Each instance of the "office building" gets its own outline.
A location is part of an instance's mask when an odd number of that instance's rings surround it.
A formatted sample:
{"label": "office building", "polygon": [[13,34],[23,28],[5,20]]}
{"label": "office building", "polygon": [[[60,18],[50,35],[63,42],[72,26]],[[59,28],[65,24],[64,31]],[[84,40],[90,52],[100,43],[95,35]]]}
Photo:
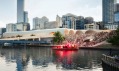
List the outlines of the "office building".
{"label": "office building", "polygon": [[45,23],[49,22],[49,19],[47,17],[43,16],[41,19],[40,24],[40,29],[45,29],[44,25],[45,27]]}
{"label": "office building", "polygon": [[25,22],[24,21],[24,0],[17,0],[17,23]]}
{"label": "office building", "polygon": [[62,27],[62,19],[58,14],[56,17],[56,22],[58,23],[58,27]]}
{"label": "office building", "polygon": [[116,13],[115,11],[114,18],[115,23],[118,23],[119,21],[119,11],[117,11]]}
{"label": "office building", "polygon": [[12,23],[10,23],[6,25],[6,32],[12,32],[17,31],[16,24]]}
{"label": "office building", "polygon": [[59,26],[57,22],[56,21],[52,21],[50,22],[46,22],[44,27],[46,28],[44,29],[50,29],[59,28]]}
{"label": "office building", "polygon": [[115,6],[114,19],[114,25],[110,28],[114,29],[117,29],[119,26],[119,3],[116,3]]}
{"label": "office building", "polygon": [[103,30],[107,28],[104,28],[104,25],[102,21],[98,21],[100,22],[95,22],[98,26],[99,24],[99,29]]}
{"label": "office building", "polygon": [[70,13],[67,14],[62,16],[62,26],[63,28],[76,29],[76,22],[77,16]]}
{"label": "office building", "polygon": [[114,18],[114,22],[117,23],[119,22],[119,3],[116,3],[115,5],[115,9]]}
{"label": "office building", "polygon": [[89,24],[85,24],[84,27],[85,30],[99,30],[99,25],[96,24],[96,23],[93,23]]}
{"label": "office building", "polygon": [[30,24],[28,23],[19,23],[17,24],[16,25],[17,31],[26,31],[30,30]]}
{"label": "office building", "polygon": [[40,18],[36,17],[34,18],[33,19],[33,30],[40,29]]}
{"label": "office building", "polygon": [[106,27],[110,26],[114,24],[114,10],[115,12],[114,4],[115,4],[117,0],[102,0],[102,6],[103,20],[104,26]]}
{"label": "office building", "polygon": [[49,19],[47,17],[43,16],[42,18],[38,18],[38,17],[33,18],[33,30],[41,29],[45,29],[45,23],[49,22]]}
{"label": "office building", "polygon": [[[30,26],[28,22],[28,12],[26,11],[24,11],[24,2],[26,1],[22,0],[17,0],[17,24],[16,22],[17,26],[16,24],[17,31],[25,31],[30,30],[30,28],[29,30]],[[23,29],[26,27],[28,29]]]}
{"label": "office building", "polygon": [[24,11],[24,23],[28,23],[28,12],[26,11]]}
{"label": "office building", "polygon": [[115,12],[119,12],[119,3],[116,3],[115,6]]}
{"label": "office building", "polygon": [[85,25],[84,17],[82,16],[78,16],[77,20],[76,21],[76,30],[83,29],[84,29],[84,23]]}
{"label": "office building", "polygon": [[6,28],[0,28],[0,38],[2,38],[3,33],[7,32],[6,31]]}
{"label": "office building", "polygon": [[94,21],[93,17],[85,17],[85,24],[89,24],[94,23]]}

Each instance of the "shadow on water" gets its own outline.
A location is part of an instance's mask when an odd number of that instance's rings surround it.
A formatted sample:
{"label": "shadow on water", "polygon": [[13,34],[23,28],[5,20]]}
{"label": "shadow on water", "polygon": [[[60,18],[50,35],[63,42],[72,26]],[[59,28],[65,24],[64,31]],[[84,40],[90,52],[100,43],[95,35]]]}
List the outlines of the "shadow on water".
{"label": "shadow on water", "polygon": [[[51,69],[54,67],[56,70],[60,69],[60,70],[64,69],[65,71],[65,69],[70,70],[74,70],[89,69],[91,71],[92,69],[101,68],[101,60],[102,54],[108,54],[109,52],[110,51],[105,51],[91,50],[87,50],[71,51],[55,51],[50,48],[46,47],[31,47],[33,48],[29,47],[23,47],[19,48],[0,48],[0,60],[2,60],[5,68],[5,71],[9,71],[9,69],[10,66],[10,68],[15,69],[12,71],[32,71],[32,70],[36,71],[40,69],[42,71],[42,68],[46,69],[46,71],[48,70],[48,68],[52,70],[52,71],[55,69]],[[5,64],[9,63],[11,64],[9,66],[5,65]],[[112,51],[112,53],[116,53],[118,52]],[[0,64],[0,68],[2,65],[3,64]],[[1,67],[0,69],[2,69]],[[13,65],[14,64],[16,65]]]}

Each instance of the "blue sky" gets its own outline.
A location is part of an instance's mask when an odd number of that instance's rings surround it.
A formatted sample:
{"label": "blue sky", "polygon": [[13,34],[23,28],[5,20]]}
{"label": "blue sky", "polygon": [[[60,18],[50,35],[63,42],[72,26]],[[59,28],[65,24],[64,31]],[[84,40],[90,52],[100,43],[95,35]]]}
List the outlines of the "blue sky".
{"label": "blue sky", "polygon": [[[79,16],[83,16],[85,17],[90,16],[94,17],[94,20],[97,21],[101,21],[102,19],[102,1],[100,0],[25,0],[25,10],[28,11],[29,15],[29,21],[32,27],[32,19],[35,17],[40,17],[44,16],[48,17],[50,21],[54,21],[56,17],[57,13],[60,17],[61,16],[67,13],[71,13]],[[17,4],[17,0],[0,0],[0,27],[4,27],[7,25],[5,24],[12,23],[16,23],[17,6],[16,2]]]}

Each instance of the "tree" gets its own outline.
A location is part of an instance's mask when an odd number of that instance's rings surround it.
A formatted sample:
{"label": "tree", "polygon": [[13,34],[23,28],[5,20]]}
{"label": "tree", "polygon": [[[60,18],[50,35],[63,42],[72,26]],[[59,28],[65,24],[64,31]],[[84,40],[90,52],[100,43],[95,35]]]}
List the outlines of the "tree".
{"label": "tree", "polygon": [[112,36],[114,37],[110,37],[107,41],[113,45],[119,45],[119,28],[114,32],[117,33]]}
{"label": "tree", "polygon": [[56,44],[61,44],[65,39],[63,35],[58,31],[53,34],[54,35],[53,42]]}

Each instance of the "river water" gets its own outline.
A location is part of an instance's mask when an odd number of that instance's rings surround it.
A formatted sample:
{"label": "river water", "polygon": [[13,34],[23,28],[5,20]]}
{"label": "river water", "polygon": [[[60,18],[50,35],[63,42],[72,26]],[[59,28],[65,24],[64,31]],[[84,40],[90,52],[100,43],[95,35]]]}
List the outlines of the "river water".
{"label": "river water", "polygon": [[110,52],[106,50],[107,51],[97,50],[81,50],[81,49],[77,51],[60,51],[52,50],[51,48],[47,47],[26,47],[28,48],[24,47],[24,48],[22,47],[18,48],[14,48],[10,47],[12,48],[0,48],[0,71],[102,71],[101,62],[102,53],[103,54],[107,54]]}

